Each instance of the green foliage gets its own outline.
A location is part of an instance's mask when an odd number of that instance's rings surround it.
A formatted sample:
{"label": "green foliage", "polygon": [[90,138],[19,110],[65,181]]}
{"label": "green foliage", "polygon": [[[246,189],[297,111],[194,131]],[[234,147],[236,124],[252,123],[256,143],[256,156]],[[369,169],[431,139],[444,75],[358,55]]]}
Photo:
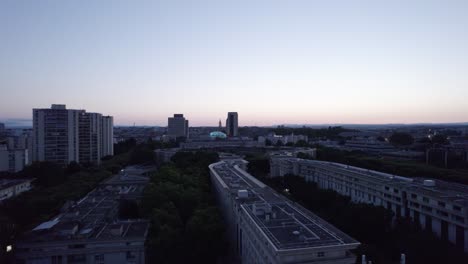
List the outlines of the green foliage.
{"label": "green foliage", "polygon": [[392,134],[389,139],[390,143],[397,146],[407,146],[413,144],[414,140],[414,139],[410,134],[402,132],[396,132]]}
{"label": "green foliage", "polygon": [[431,138],[431,142],[434,144],[448,144],[448,139],[446,135],[441,134],[437,134],[435,135]]}
{"label": "green foliage", "polygon": [[155,158],[153,148],[147,144],[141,144],[134,147],[131,151],[129,163],[132,164],[155,163]]}
{"label": "green foliage", "polygon": [[137,205],[136,201],[132,200],[125,200],[125,199],[119,201],[119,210],[118,214],[120,219],[136,219],[140,218],[139,209],[138,205]]}
{"label": "green foliage", "polygon": [[265,157],[251,157],[247,156],[245,159],[249,162],[247,166],[248,172],[260,178],[265,178],[269,175],[270,171],[269,159]]}
{"label": "green foliage", "polygon": [[321,160],[341,163],[349,165],[388,173],[402,176],[413,177],[429,177],[443,180],[456,182],[464,184],[468,184],[468,170],[464,169],[447,169],[425,164],[425,163],[414,161],[401,160],[381,159],[377,157],[367,155],[361,152],[351,152],[328,148],[319,147],[317,150],[317,159]]}
{"label": "green foliage", "polygon": [[216,207],[210,188],[208,165],[215,162],[219,159],[216,153],[206,152],[179,152],[173,156],[172,163],[164,165],[151,178],[150,184],[145,188],[144,197],[141,204],[141,210],[144,215],[149,218],[152,224],[148,238],[148,260],[152,263],[216,263],[217,258],[226,253],[227,246],[224,240],[224,227],[221,215]]}
{"label": "green foliage", "polygon": [[124,153],[126,153],[133,149],[136,145],[136,140],[133,138],[131,138],[124,141],[114,144],[114,155],[118,155]]}
{"label": "green foliage", "polygon": [[304,140],[300,140],[296,142],[295,146],[298,147],[307,147],[310,145]]}
{"label": "green foliage", "polygon": [[20,176],[27,178],[36,178],[35,185],[42,186],[54,186],[62,183],[66,181],[68,175],[65,174],[63,167],[55,163],[51,162],[35,162],[29,166],[25,167],[23,171],[20,172]]}

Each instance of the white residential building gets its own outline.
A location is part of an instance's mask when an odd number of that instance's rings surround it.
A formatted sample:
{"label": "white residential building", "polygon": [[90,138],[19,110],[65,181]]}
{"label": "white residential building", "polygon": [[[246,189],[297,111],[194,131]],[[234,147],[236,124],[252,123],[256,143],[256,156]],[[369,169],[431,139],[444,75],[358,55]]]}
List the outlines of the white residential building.
{"label": "white residential building", "polygon": [[267,263],[271,264],[284,263],[350,264],[355,263],[356,257],[350,252],[359,246],[359,243],[306,209],[282,196],[249,174],[245,170],[247,162],[240,159],[227,159],[209,166],[212,184],[220,208],[227,223],[227,234],[232,246],[231,250],[237,254],[242,263]]}
{"label": "white residential building", "polygon": [[86,113],[85,110],[74,110],[66,109],[66,105],[52,105],[51,109],[33,109],[33,161],[49,161],[61,164],[67,164],[73,161],[78,162],[86,162],[99,163],[102,157],[104,152],[103,148],[106,147],[109,152],[109,147],[101,141],[104,136],[108,145],[108,137],[112,138],[112,128],[106,127],[106,135],[102,130],[102,120],[106,120],[106,124],[109,124],[108,117],[103,118],[101,114],[95,113]]}
{"label": "white residential building", "polygon": [[396,216],[409,217],[414,221],[419,222],[423,228],[430,230],[440,237],[449,241],[468,252],[468,186],[439,180],[424,178],[408,178],[379,172],[351,166],[336,163],[312,160],[306,160],[288,157],[272,156],[270,160],[270,177],[281,177],[287,174],[299,175],[309,182],[315,182],[320,188],[333,190],[343,195],[348,196],[355,202],[372,204],[376,206],[382,206],[393,211]]}
{"label": "white residential building", "polygon": [[0,172],[12,172],[12,173],[21,171],[24,167],[30,163],[28,155],[28,149],[8,149],[6,145],[0,145]]}
{"label": "white residential building", "polygon": [[114,155],[114,144],[113,121],[113,117],[111,116],[104,116],[102,117],[101,126],[101,151],[102,156],[110,156]]}

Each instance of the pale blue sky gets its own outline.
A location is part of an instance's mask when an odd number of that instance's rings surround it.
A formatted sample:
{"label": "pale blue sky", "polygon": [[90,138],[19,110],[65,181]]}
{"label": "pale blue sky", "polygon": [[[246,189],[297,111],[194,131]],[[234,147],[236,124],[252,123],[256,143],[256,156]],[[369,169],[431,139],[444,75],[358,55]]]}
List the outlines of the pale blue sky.
{"label": "pale blue sky", "polygon": [[117,124],[166,125],[167,117],[175,113],[184,113],[194,125],[216,125],[220,118],[224,121],[228,111],[239,111],[240,125],[266,125],[284,123],[395,123],[468,121],[468,1],[399,1],[304,0],[232,1],[106,1],[102,0],[86,1],[0,0],[0,121],[12,118],[31,119],[31,108],[47,107],[53,103],[64,103],[70,108],[81,108],[114,116]]}

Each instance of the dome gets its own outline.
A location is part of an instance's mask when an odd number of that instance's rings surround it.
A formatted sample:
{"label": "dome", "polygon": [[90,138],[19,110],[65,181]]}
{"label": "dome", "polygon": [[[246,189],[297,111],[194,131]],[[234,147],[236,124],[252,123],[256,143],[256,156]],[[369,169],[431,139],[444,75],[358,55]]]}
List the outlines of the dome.
{"label": "dome", "polygon": [[211,138],[220,138],[224,139],[227,138],[226,134],[220,131],[213,131],[215,132],[211,132],[210,135]]}

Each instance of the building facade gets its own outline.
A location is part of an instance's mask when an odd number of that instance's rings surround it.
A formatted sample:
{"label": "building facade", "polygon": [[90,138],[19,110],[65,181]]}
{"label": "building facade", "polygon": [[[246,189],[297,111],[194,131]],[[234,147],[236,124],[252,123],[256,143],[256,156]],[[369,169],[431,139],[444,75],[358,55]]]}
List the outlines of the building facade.
{"label": "building facade", "polygon": [[226,123],[226,131],[228,136],[231,137],[235,137],[239,136],[238,129],[238,113],[236,112],[228,112]]}
{"label": "building facade", "polygon": [[182,137],[188,138],[189,136],[189,121],[184,118],[183,114],[174,114],[174,116],[168,118],[168,129],[167,134],[173,138]]}
{"label": "building facade", "polygon": [[150,179],[139,172],[144,170],[125,169],[119,174],[103,182],[99,186],[77,202],[69,202],[61,209],[60,213],[50,220],[42,223],[32,230],[22,235],[16,243],[15,257],[16,263],[33,264],[42,263],[55,264],[145,264],[145,242],[149,227],[149,221],[141,219],[122,219],[118,218],[119,200],[135,200],[140,199],[145,186]]}
{"label": "building facade", "polygon": [[209,166],[212,184],[219,206],[227,223],[227,234],[232,246],[231,250],[236,253],[241,263],[309,263],[326,264],[348,264],[355,263],[356,258],[350,251],[358,247],[359,243],[342,232],[299,205],[290,201],[261,182],[245,171],[247,161],[229,158]]}
{"label": "building facade", "polygon": [[342,195],[350,197],[353,202],[371,204],[377,206],[382,206],[393,211],[396,216],[407,217],[420,224],[422,228],[434,232],[437,236],[454,244],[468,252],[468,186],[433,179],[421,178],[408,178],[350,166],[336,163],[302,159],[280,156],[272,156],[270,160],[270,177],[281,177],[287,174],[292,174],[303,177],[307,181],[316,183],[320,188],[333,190]]}
{"label": "building facade", "polygon": [[22,193],[22,192],[29,191],[32,187],[31,183],[34,179],[0,179],[0,203],[3,201],[16,196]]}
{"label": "building facade", "polygon": [[[95,113],[88,113],[83,110],[74,110],[66,109],[66,105],[52,105],[51,109],[33,109],[33,149],[32,154],[33,161],[48,161],[66,165],[73,161],[77,162],[100,163],[100,159],[103,157],[104,149],[109,149],[114,147],[109,147],[109,138],[113,136],[112,128],[107,127],[105,132],[102,128],[102,120],[108,120],[108,117],[103,118],[101,114]],[[102,137],[106,137],[106,142],[102,142]],[[107,125],[110,121],[105,121]]]}
{"label": "building facade", "polygon": [[101,122],[101,146],[102,156],[110,156],[114,155],[114,142],[113,121],[113,117],[111,116],[103,116]]}
{"label": "building facade", "polygon": [[0,145],[0,172],[9,172],[13,173],[21,171],[27,165],[31,163],[28,156],[28,149],[8,149],[7,145]]}

